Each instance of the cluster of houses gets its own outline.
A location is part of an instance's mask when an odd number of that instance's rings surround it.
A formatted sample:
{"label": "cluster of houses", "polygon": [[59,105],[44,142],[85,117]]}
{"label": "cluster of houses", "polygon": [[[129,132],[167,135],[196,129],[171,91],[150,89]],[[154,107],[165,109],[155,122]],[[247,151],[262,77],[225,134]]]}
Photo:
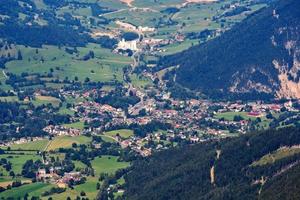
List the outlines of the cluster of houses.
{"label": "cluster of houses", "polygon": [[36,179],[39,181],[44,182],[55,183],[58,187],[62,188],[66,188],[69,184],[71,181],[76,182],[80,181],[83,176],[82,175],[80,172],[71,172],[67,173],[65,172],[63,176],[58,175],[56,172],[56,171],[62,169],[59,167],[52,168],[52,166],[49,170],[49,172],[47,172],[47,170],[43,168],[38,170],[36,174]]}
{"label": "cluster of houses", "polygon": [[44,127],[43,130],[44,131],[48,133],[53,136],[65,136],[63,135],[72,136],[76,136],[81,135],[81,131],[80,129],[72,128],[67,128],[63,126],[55,125],[57,126],[51,125]]}

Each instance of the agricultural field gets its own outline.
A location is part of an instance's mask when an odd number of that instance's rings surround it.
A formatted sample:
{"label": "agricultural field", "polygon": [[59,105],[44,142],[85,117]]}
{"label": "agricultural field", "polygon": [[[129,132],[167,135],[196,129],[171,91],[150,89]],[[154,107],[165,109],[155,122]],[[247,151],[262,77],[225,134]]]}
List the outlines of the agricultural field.
{"label": "agricultural field", "polygon": [[142,89],[148,86],[154,85],[153,84],[150,78],[144,77],[140,75],[132,74],[130,77],[132,85],[135,87]]}
{"label": "agricultural field", "polygon": [[[110,174],[114,173],[117,169],[125,168],[129,166],[129,163],[125,162],[119,162],[117,161],[118,157],[112,156],[102,156],[101,158],[97,158],[92,161],[92,165],[95,170],[96,177],[87,176],[87,181],[83,184],[82,184],[75,186],[73,190],[72,190],[68,188],[65,192],[58,194],[53,195],[51,196],[53,199],[64,200],[68,197],[75,198],[77,197],[75,196],[80,196],[80,194],[83,190],[86,194],[86,197],[93,199],[95,198],[98,192],[96,188],[97,183],[99,182],[98,178],[101,172],[102,173],[106,173]],[[124,183],[124,179],[121,178],[118,182],[119,184]],[[75,162],[76,167],[79,164],[81,167],[85,166],[81,163],[79,163]]]}
{"label": "agricultural field", "polygon": [[234,120],[234,116],[239,116],[246,120],[251,119],[249,120],[254,120],[258,117],[250,116],[246,113],[248,112],[226,112],[222,113],[218,113],[214,116],[219,119],[224,118],[225,120],[232,121]]}
{"label": "agricultural field", "polygon": [[[25,72],[30,74],[34,73],[38,73],[42,75],[46,75],[51,71],[53,71],[53,77],[61,80],[67,79],[74,80],[76,76],[80,81],[84,81],[87,77],[93,81],[100,81],[105,82],[115,80],[122,81],[123,67],[132,63],[131,58],[114,54],[108,49],[104,49],[94,44],[90,44],[88,47],[79,47],[76,55],[67,53],[63,48],[52,46],[43,46],[43,48],[34,48],[21,46],[17,46],[17,49],[21,51],[23,58],[22,60],[16,60],[6,63],[7,72],[8,72],[20,75]],[[94,59],[90,59],[85,61],[81,59],[90,51],[93,51],[95,56]]]}
{"label": "agricultural field", "polygon": [[43,151],[46,147],[49,142],[49,140],[45,139],[41,140],[33,141],[27,143],[19,144],[14,144],[10,146],[11,148],[11,150],[32,150]]}
{"label": "agricultural field", "polygon": [[8,96],[4,97],[0,97],[0,101],[5,102],[15,102],[19,101],[18,97],[16,96]]}
{"label": "agricultural field", "polygon": [[0,198],[6,198],[10,197],[15,199],[22,198],[23,198],[26,193],[28,193],[29,197],[36,196],[41,196],[42,193],[50,189],[54,186],[53,185],[45,183],[34,183],[30,184],[26,184],[19,187],[4,191],[5,192],[0,193]]}
{"label": "agricultural field", "polygon": [[59,105],[61,102],[60,100],[54,97],[48,96],[41,96],[37,95],[39,96],[35,96],[35,100],[31,101],[35,106],[37,106],[51,104],[55,107],[59,107]]}
{"label": "agricultural field", "polygon": [[80,122],[76,122],[69,124],[64,124],[63,126],[67,128],[74,128],[82,130],[84,129],[84,122],[82,121],[78,121]]}
{"label": "agricultural field", "polygon": [[198,40],[185,40],[184,42],[172,43],[174,44],[167,45],[162,48],[164,51],[161,53],[159,54],[164,55],[168,55],[177,53],[187,49],[193,46],[194,45],[200,44]]}
{"label": "agricultural field", "polygon": [[95,171],[95,173],[98,177],[101,173],[105,173],[112,174],[114,173],[119,169],[128,167],[130,163],[126,162],[119,162],[117,161],[118,157],[114,156],[103,156],[96,158],[92,161],[92,165]]}
{"label": "agricultural field", "polygon": [[7,154],[0,155],[0,159],[3,158],[5,158],[12,163],[12,172],[13,170],[15,174],[21,174],[23,164],[28,160],[32,160],[34,161],[39,160],[42,158],[38,155],[34,154],[26,154],[28,153],[20,154],[11,154],[7,153]]}
{"label": "agricultural field", "polygon": [[0,187],[8,187],[6,186],[11,185],[13,181],[21,181],[22,184],[29,183],[31,183],[31,180],[27,179],[13,178],[9,176],[2,176],[0,179]]}
{"label": "agricultural field", "polygon": [[123,138],[130,138],[128,137],[133,136],[133,131],[128,129],[119,129],[121,130],[116,130],[103,133],[105,134],[103,135],[114,137],[118,134]]}
{"label": "agricultural field", "polygon": [[72,147],[73,142],[74,143],[81,144],[88,144],[91,140],[91,138],[84,136],[73,136],[75,137],[67,136],[57,136],[59,137],[55,137],[51,140],[46,139],[35,141],[30,142],[21,144],[17,144],[11,145],[11,150],[17,150],[30,151],[34,150],[39,151],[48,151],[55,150],[61,148],[67,148]]}
{"label": "agricultural field", "polygon": [[59,136],[52,139],[47,146],[46,151],[56,150],[60,148],[71,148],[73,143],[80,144],[88,144],[91,140],[91,138],[84,136],[73,136],[75,137],[67,136]]}
{"label": "agricultural field", "polygon": [[113,138],[113,137],[105,135],[100,135],[100,136],[104,142],[115,143],[117,142],[116,139]]}

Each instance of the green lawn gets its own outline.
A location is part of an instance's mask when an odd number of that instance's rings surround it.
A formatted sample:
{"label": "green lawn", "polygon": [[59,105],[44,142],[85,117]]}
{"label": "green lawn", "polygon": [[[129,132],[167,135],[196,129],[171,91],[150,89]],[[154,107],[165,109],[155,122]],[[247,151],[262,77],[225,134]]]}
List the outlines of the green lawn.
{"label": "green lawn", "polygon": [[111,174],[115,173],[118,169],[125,168],[129,166],[129,162],[119,162],[117,161],[118,157],[114,156],[102,156],[100,159],[99,157],[95,158],[92,162],[92,165],[95,171],[96,176],[98,176],[102,173],[106,173]]}
{"label": "green lawn", "polygon": [[133,131],[128,129],[118,129],[120,130],[115,130],[103,133],[106,135],[114,137],[118,134],[123,138],[128,138],[133,135]]}

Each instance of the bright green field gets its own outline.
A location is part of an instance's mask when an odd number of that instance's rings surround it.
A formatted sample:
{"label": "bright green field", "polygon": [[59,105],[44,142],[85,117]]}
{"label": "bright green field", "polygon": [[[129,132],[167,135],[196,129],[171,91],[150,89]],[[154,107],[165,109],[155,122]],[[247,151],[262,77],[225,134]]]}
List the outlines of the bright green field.
{"label": "bright green field", "polygon": [[151,79],[144,77],[139,76],[135,74],[133,74],[130,76],[131,82],[132,83],[134,87],[143,88],[147,87],[145,86],[149,86],[153,85]]}
{"label": "bright green field", "polygon": [[[83,82],[87,76],[90,80],[97,81],[108,81],[117,80],[122,81],[122,75],[123,73],[122,68],[132,62],[131,58],[114,54],[108,49],[101,48],[100,45],[90,44],[86,47],[81,47],[77,48],[79,53],[75,55],[71,55],[65,52],[64,48],[59,49],[58,47],[52,46],[43,46],[43,48],[38,49],[38,53],[36,53],[36,48],[20,46],[16,47],[21,50],[23,56],[23,60],[15,60],[7,63],[6,65],[7,71],[16,74],[21,74],[22,72],[48,74],[51,68],[54,70],[53,74],[54,78],[65,79],[67,76],[69,80],[74,80],[76,75]],[[81,59],[91,50],[95,53],[95,58],[84,61]]]}
{"label": "bright green field", "polygon": [[121,129],[117,130],[106,132],[103,134],[114,137],[118,134],[123,138],[127,138],[133,135],[133,131],[128,129]]}
{"label": "bright green field", "polygon": [[[98,192],[98,190],[96,190],[96,185],[98,181],[98,177],[87,177],[87,179],[86,183],[79,185],[75,186],[73,190],[72,191],[69,187],[65,192],[58,194],[52,195],[51,197],[56,200],[65,200],[69,197],[73,199],[74,199],[78,196],[80,196],[80,192],[83,191],[86,193],[86,197],[87,197],[90,199],[95,199]],[[47,200],[50,196],[44,198],[43,199]]]}
{"label": "bright green field", "polygon": [[22,144],[15,144],[11,146],[11,149],[14,150],[40,150],[38,151],[44,150],[47,145],[49,141],[50,140],[45,139],[43,140],[34,141]]}
{"label": "bright green field", "polygon": [[29,160],[33,159],[31,160],[35,161],[39,159],[41,159],[41,157],[37,155],[32,155],[34,154],[29,155],[25,154],[26,155],[7,154],[2,154],[4,155],[0,155],[0,159],[3,158],[5,158],[12,163],[12,169],[15,173],[16,174],[21,174],[23,164],[28,160]]}
{"label": "bright green field", "polygon": [[73,143],[82,144],[88,144],[91,140],[91,138],[84,136],[73,136],[75,137],[67,136],[57,136],[59,137],[55,137],[50,141],[46,139],[44,140],[34,141],[22,144],[16,144],[11,146],[11,149],[14,150],[38,150],[43,151],[43,150],[47,151],[54,150],[61,148],[71,148]]}
{"label": "bright green field", "polygon": [[224,119],[229,121],[233,121],[235,115],[236,116],[240,116],[244,118],[245,120],[249,119],[251,120],[255,120],[256,118],[257,117],[249,116],[248,117],[247,112],[226,112],[222,113],[218,113],[214,116],[219,119],[224,118]]}
{"label": "bright green field", "polygon": [[[96,158],[92,161],[92,165],[95,170],[95,177],[91,177],[91,176],[87,177],[87,179],[86,183],[79,185],[75,186],[73,191],[72,190],[68,188],[66,192],[59,194],[52,195],[51,197],[56,200],[64,200],[68,197],[70,197],[73,199],[77,197],[75,196],[80,196],[80,192],[83,191],[86,193],[86,197],[90,199],[95,199],[98,192],[96,189],[96,187],[100,173],[109,173],[109,174],[113,173],[117,170],[123,168],[125,168],[129,166],[129,162],[117,162],[118,157],[110,156],[103,156],[100,158]],[[124,183],[124,180],[119,179],[121,180],[117,181],[120,183]],[[74,163],[77,164],[79,163]]]}
{"label": "bright green field", "polygon": [[84,129],[84,122],[80,121],[78,122],[77,122],[69,124],[64,124],[63,126],[67,128],[74,128],[82,130]]}
{"label": "bright green field", "polygon": [[51,104],[55,107],[59,107],[60,101],[61,103],[60,99],[54,98],[56,97],[46,96],[36,96],[35,99],[36,100],[30,101],[36,106]]}
{"label": "bright green field", "polygon": [[117,161],[118,157],[114,156],[103,156],[100,158],[96,158],[92,161],[92,165],[95,171],[96,176],[98,176],[102,173],[106,173],[111,174],[115,173],[118,169],[125,168],[129,166],[129,162],[119,162]]}
{"label": "bright green field", "polygon": [[74,143],[81,144],[88,144],[91,140],[91,138],[84,136],[73,136],[75,137],[67,136],[59,136],[57,137],[56,137],[52,140],[50,142],[46,150],[48,151],[53,150],[55,150],[61,148],[68,148],[72,147],[73,142]]}
{"label": "bright green field", "polygon": [[19,101],[18,97],[16,96],[9,96],[5,97],[0,97],[0,101],[5,102],[14,102]]}
{"label": "bright green field", "polygon": [[198,40],[185,40],[184,42],[178,43],[174,43],[163,47],[163,49],[166,51],[161,53],[163,54],[161,55],[168,55],[180,52],[189,48],[193,46],[191,45],[197,45],[199,43]]}
{"label": "bright green field", "polygon": [[39,196],[44,192],[50,189],[50,188],[54,186],[49,184],[43,183],[35,183],[31,184],[28,184],[2,192],[1,194],[0,192],[0,198],[6,198],[11,197],[15,199],[24,197],[25,194],[28,193],[30,197],[31,196]]}
{"label": "bright green field", "polygon": [[105,135],[101,135],[100,137],[101,137],[103,141],[107,142],[114,143],[117,141],[115,140],[114,139],[110,137]]}

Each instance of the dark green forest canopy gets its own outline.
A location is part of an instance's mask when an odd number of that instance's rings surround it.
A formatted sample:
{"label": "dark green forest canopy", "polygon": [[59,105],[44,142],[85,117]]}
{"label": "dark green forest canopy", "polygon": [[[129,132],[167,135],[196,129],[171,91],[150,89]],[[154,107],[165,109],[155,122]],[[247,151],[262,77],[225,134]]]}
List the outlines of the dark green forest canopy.
{"label": "dark green forest canopy", "polygon": [[[281,176],[274,176],[278,171],[296,162],[300,159],[300,155],[296,154],[282,159],[270,164],[259,166],[250,166],[253,162],[258,160],[265,155],[278,149],[283,146],[291,146],[300,144],[300,130],[296,128],[287,128],[278,130],[270,130],[253,134],[249,134],[236,138],[225,139],[220,141],[214,141],[182,148],[178,149],[173,149],[158,153],[148,159],[136,162],[133,166],[132,170],[126,177],[127,188],[126,189],[126,199],[184,199],[269,199],[274,192],[278,193],[278,188],[281,181],[286,182],[291,182],[286,179],[289,173],[294,174],[299,174],[299,167],[288,170]],[[265,187],[262,187],[262,196],[257,195],[262,184],[253,184],[256,180],[260,180],[262,176],[268,177]],[[290,186],[281,189],[280,193],[295,192],[289,196],[299,196],[298,190],[289,190]],[[211,183],[210,171],[212,166],[214,166],[214,184]],[[220,151],[220,158],[216,159],[216,150]],[[299,185],[298,181],[293,178],[295,186]],[[278,197],[282,196],[278,194]]]}
{"label": "dark green forest canopy", "polygon": [[[300,25],[300,17],[299,13],[300,7],[299,1],[295,0],[287,0],[285,1],[280,1],[255,13],[220,36],[203,44],[197,45],[187,50],[180,53],[162,58],[160,61],[161,66],[180,66],[176,73],[176,82],[188,88],[203,92],[210,96],[229,96],[229,87],[233,85],[232,81],[237,72],[246,76],[239,84],[238,88],[244,87],[247,81],[243,81],[250,79],[254,82],[259,82],[275,90],[278,85],[272,83],[271,79],[278,83],[278,71],[274,68],[273,63],[274,59],[287,64],[288,66],[292,66],[293,58],[289,53],[284,44],[286,40],[294,36],[292,35],[281,34],[277,31],[282,27],[287,27],[288,31]],[[261,94],[254,90],[253,92],[254,96],[265,98],[270,98],[265,94]],[[277,45],[272,44],[271,37],[276,36]],[[253,67],[258,68],[257,72],[253,74],[249,73]],[[274,9],[279,16],[279,19],[273,16]],[[299,38],[299,32],[296,32],[295,39]],[[244,94],[239,94],[241,99]],[[246,98],[251,97],[249,94]]]}

